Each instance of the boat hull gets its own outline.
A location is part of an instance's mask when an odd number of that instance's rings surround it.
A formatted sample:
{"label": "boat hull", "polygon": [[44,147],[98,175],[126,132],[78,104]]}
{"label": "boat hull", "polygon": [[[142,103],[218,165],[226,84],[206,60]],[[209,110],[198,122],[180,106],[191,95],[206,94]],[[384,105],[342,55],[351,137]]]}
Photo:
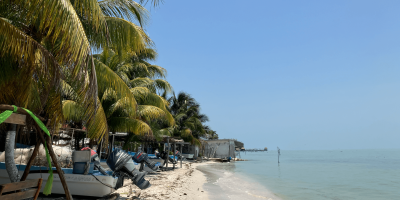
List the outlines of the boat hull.
{"label": "boat hull", "polygon": [[[75,174],[69,173],[70,169],[63,168],[64,176],[68,186],[68,188],[72,195],[88,196],[95,197],[101,197],[109,194],[115,191],[114,189],[107,186],[115,187],[117,179],[111,176],[106,176],[98,174],[94,175],[87,175]],[[53,184],[51,194],[65,194],[62,184],[58,174],[55,169],[53,172]],[[43,183],[41,188],[41,192],[43,192],[44,187],[48,179],[49,173],[42,173],[30,173],[27,178],[27,180],[34,179],[43,178]],[[0,184],[5,184],[10,182],[6,169],[0,169]],[[19,174],[22,176],[24,170],[19,170]]]}

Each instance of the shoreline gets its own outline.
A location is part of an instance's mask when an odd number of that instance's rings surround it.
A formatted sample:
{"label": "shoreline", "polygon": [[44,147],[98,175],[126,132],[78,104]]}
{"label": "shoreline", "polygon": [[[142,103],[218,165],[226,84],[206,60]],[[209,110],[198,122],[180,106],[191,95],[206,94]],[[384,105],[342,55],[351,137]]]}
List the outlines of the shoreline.
{"label": "shoreline", "polygon": [[271,190],[247,175],[246,173],[236,171],[237,166],[238,162],[225,163],[221,163],[211,162],[207,167],[200,166],[198,170],[204,173],[208,180],[204,187],[208,192],[210,200],[234,200],[251,199],[282,200],[282,198]]}
{"label": "shoreline", "polygon": [[207,178],[205,174],[196,168],[199,166],[210,164],[208,162],[198,163],[186,162],[182,164],[182,168],[178,168],[174,170],[163,172],[159,172],[155,174],[150,174],[146,175],[146,180],[149,180],[152,186],[145,190],[141,190],[134,186],[130,180],[125,180],[123,187],[115,191],[113,194],[119,194],[121,198],[136,199],[176,199],[180,200],[193,199],[205,199],[205,200],[209,199],[208,192],[204,188],[204,184],[207,183]]}

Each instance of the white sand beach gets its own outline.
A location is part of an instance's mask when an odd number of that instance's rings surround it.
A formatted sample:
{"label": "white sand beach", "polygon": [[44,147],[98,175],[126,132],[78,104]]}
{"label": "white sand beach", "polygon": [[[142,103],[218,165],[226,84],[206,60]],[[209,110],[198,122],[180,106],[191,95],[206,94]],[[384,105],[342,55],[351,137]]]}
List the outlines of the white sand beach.
{"label": "white sand beach", "polygon": [[113,193],[119,193],[121,197],[125,197],[128,199],[136,199],[140,198],[149,199],[171,199],[184,200],[188,199],[193,200],[199,199],[205,200],[209,199],[208,194],[203,188],[204,183],[206,183],[207,179],[203,173],[196,169],[196,166],[208,164],[206,163],[193,163],[185,162],[182,167],[174,170],[162,172],[155,174],[149,174],[145,177],[152,185],[151,187],[145,190],[141,190],[132,184],[130,180],[125,180],[124,186]]}

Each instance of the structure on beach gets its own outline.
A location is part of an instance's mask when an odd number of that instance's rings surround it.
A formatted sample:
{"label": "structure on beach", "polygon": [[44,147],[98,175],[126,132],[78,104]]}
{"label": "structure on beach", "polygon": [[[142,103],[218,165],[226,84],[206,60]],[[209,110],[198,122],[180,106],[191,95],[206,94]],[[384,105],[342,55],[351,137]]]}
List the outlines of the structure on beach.
{"label": "structure on beach", "polygon": [[203,150],[204,154],[203,155],[210,158],[224,158],[229,157],[234,158],[236,157],[235,153],[236,149],[241,149],[244,145],[243,143],[233,139],[220,139],[218,140],[207,140],[203,141]]}

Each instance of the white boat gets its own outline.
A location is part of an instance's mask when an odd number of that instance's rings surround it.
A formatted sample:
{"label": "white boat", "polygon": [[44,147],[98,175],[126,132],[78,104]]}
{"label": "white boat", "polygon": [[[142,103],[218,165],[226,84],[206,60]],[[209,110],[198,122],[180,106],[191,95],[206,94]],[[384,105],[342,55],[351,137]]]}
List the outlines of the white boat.
{"label": "white boat", "polygon": [[[111,176],[106,176],[102,174],[96,170],[91,174],[87,175],[77,174],[72,174],[73,168],[62,168],[68,187],[68,188],[72,195],[88,196],[95,197],[101,197],[109,194],[115,191],[114,188],[118,179]],[[43,182],[41,189],[42,193],[47,180],[49,175],[47,167],[32,166],[29,174],[27,180],[31,179],[35,179],[42,178]],[[65,194],[62,184],[55,168],[53,168],[53,181],[52,194]],[[0,161],[0,184],[11,183],[7,172],[5,168],[5,163]],[[21,177],[25,169],[25,165],[17,165]],[[108,171],[109,175],[113,172]]]}
{"label": "white boat", "polygon": [[187,159],[193,159],[194,155],[195,154],[183,154],[181,155]]}

